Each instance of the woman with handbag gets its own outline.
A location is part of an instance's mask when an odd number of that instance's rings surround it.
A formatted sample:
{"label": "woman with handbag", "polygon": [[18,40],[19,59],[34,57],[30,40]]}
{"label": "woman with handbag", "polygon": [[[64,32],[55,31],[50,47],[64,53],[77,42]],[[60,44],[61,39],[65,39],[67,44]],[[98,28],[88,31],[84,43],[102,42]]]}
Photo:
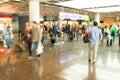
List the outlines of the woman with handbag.
{"label": "woman with handbag", "polygon": [[32,33],[30,26],[28,22],[25,24],[25,33],[24,40],[27,44],[27,46],[30,53],[31,45],[31,31]]}

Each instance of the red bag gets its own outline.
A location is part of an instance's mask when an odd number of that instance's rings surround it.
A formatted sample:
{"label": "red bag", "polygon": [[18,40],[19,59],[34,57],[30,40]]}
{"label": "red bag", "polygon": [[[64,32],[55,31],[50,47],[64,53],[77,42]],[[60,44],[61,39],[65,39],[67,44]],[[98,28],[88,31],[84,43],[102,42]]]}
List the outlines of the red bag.
{"label": "red bag", "polygon": [[[0,49],[0,54],[5,54],[9,51],[7,49]],[[9,53],[14,53],[14,49],[10,49]]]}
{"label": "red bag", "polygon": [[0,49],[0,54],[4,54],[8,51],[6,49]]}

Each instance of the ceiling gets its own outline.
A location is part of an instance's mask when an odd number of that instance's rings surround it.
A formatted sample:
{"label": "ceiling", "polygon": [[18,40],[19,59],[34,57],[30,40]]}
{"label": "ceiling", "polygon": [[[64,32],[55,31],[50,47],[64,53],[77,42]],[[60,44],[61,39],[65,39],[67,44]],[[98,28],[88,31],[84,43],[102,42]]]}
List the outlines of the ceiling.
{"label": "ceiling", "polygon": [[[28,10],[29,4],[29,0],[0,0],[0,14],[1,12],[4,13],[8,13],[12,14],[10,13],[24,14],[28,14],[29,12],[29,8]],[[55,3],[67,1],[71,1],[69,0],[40,0],[41,3],[54,4]]]}
{"label": "ceiling", "polygon": [[73,8],[85,10],[93,12],[113,12],[118,11],[116,12],[120,11],[120,1],[118,0],[73,0],[64,2],[57,3],[55,4],[68,7],[72,7]]}
{"label": "ceiling", "polygon": [[[108,16],[112,16],[111,15],[114,17],[118,16],[119,18],[120,16],[120,1],[116,0],[40,0],[41,4],[49,4],[56,5],[61,7],[62,6],[67,7],[71,7],[69,8],[80,10],[84,10],[92,12],[102,12],[102,14],[112,14]],[[14,14],[12,13],[23,14],[28,14],[29,12],[29,7],[28,9],[29,5],[29,0],[0,0],[0,12],[6,13],[10,13]]]}
{"label": "ceiling", "polygon": [[[115,11],[120,12],[120,1],[116,0],[40,0],[41,3],[53,4],[56,5],[68,7],[77,9],[89,11],[94,12],[117,12]],[[14,11],[12,8],[18,9],[19,10],[23,10],[23,11],[28,9],[28,1],[30,0],[0,0],[0,13],[1,11],[5,12],[5,9],[7,13],[9,11],[10,13],[15,12],[16,12],[18,11]]]}

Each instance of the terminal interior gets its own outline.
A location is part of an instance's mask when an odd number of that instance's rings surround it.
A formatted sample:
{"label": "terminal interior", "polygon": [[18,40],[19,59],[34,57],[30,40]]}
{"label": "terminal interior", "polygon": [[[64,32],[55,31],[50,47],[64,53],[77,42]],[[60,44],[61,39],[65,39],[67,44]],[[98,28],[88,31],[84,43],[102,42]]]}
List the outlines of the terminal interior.
{"label": "terminal interior", "polygon": [[[80,34],[77,41],[76,38],[71,41],[67,40],[67,35],[65,35],[61,37],[59,37],[59,45],[52,45],[50,41],[50,37],[48,33],[47,34],[48,39],[44,41],[44,50],[39,60],[36,59],[28,61],[26,57],[27,57],[29,53],[28,48],[24,51],[20,51],[15,45],[15,43],[21,43],[25,44],[21,35],[24,31],[26,22],[30,22],[34,20],[39,22],[40,21],[41,21],[46,25],[48,29],[52,27],[52,25],[56,20],[59,24],[61,30],[62,29],[62,25],[65,24],[72,24],[72,23],[85,25],[89,22],[98,21],[101,27],[106,25],[110,30],[110,26],[114,23],[120,26],[120,1],[116,0],[0,0],[0,35],[2,34],[3,29],[3,25],[4,23],[11,24],[13,28],[13,32],[14,36],[13,42],[11,46],[14,51],[9,54],[5,53],[1,53],[4,49],[6,50],[3,46],[3,42],[0,36],[0,79],[1,80],[119,80],[120,78],[120,53],[119,36],[116,36],[116,39],[112,46],[108,47],[106,43],[106,41],[104,41],[99,44],[97,61],[94,65],[88,62],[89,44],[83,42],[82,35]],[[34,56],[36,56],[35,53]]]}

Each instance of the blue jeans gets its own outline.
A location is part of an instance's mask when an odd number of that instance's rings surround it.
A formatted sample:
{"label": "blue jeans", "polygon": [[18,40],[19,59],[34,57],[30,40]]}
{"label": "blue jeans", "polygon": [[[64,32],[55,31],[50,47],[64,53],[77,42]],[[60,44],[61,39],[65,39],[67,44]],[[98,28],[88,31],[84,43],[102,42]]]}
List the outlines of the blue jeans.
{"label": "blue jeans", "polygon": [[11,40],[4,40],[6,41],[7,49],[10,49],[11,47],[10,48]]}
{"label": "blue jeans", "polygon": [[29,56],[32,57],[33,53],[36,49],[37,45],[38,47],[38,42],[32,42],[31,47],[31,49],[29,53]]}

